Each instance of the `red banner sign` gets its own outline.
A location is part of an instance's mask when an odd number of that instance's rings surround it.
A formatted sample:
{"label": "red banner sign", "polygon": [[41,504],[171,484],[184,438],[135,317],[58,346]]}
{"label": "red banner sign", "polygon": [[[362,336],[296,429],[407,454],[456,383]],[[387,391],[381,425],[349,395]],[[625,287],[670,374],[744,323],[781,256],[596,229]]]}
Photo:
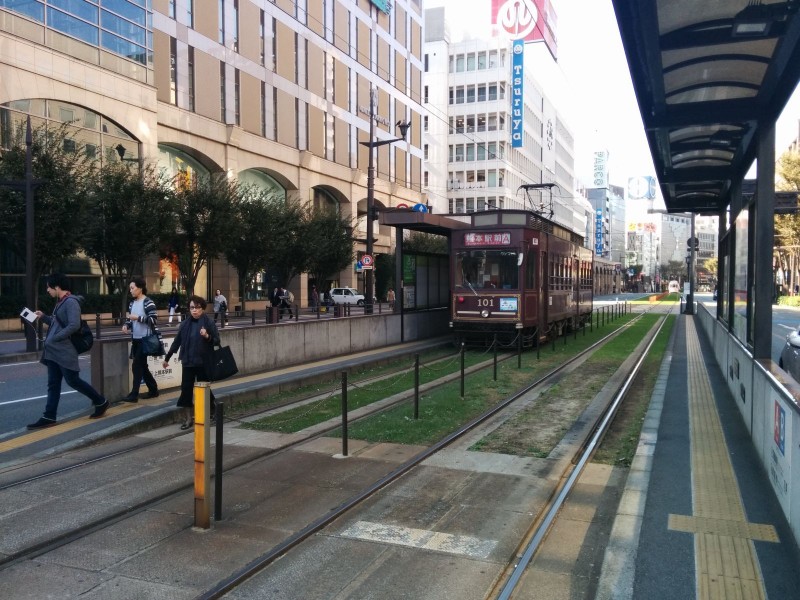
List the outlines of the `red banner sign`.
{"label": "red banner sign", "polygon": [[526,41],[544,41],[554,58],[557,56],[556,27],[556,14],[553,8],[551,0],[492,0],[492,15],[493,23],[513,39],[522,39]]}

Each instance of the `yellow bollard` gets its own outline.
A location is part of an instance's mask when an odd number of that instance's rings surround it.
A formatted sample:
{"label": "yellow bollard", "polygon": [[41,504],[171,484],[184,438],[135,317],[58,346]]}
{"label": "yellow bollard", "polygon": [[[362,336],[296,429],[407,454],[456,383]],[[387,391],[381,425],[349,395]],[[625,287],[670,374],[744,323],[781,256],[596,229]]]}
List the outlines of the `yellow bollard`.
{"label": "yellow bollard", "polygon": [[206,382],[197,382],[194,387],[194,449],[195,453],[194,470],[195,527],[206,529],[210,528],[210,465],[207,461],[210,457],[210,384]]}

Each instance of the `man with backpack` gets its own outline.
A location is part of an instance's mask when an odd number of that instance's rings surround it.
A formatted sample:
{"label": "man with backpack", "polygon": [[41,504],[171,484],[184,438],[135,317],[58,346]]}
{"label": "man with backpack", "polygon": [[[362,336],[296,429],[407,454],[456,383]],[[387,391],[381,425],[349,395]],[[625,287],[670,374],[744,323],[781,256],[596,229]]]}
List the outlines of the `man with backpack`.
{"label": "man with backpack", "polygon": [[43,416],[37,421],[27,425],[28,429],[39,429],[56,425],[57,410],[60,399],[62,378],[71,387],[91,400],[95,410],[89,418],[103,417],[109,406],[108,400],[100,394],[86,381],[80,378],[79,371],[78,353],[70,337],[81,329],[81,305],[77,297],[72,295],[69,281],[64,274],[54,273],[46,277],[47,293],[57,301],[51,317],[38,310],[35,314],[48,326],[48,330],[40,363],[46,365],[48,371],[47,400]]}

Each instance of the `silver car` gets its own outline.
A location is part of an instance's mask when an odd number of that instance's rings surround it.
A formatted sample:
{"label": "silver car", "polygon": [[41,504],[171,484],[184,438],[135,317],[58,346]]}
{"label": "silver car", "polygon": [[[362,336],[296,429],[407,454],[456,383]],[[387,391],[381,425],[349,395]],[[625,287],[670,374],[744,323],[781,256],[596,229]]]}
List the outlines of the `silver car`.
{"label": "silver car", "polygon": [[779,360],[779,366],[790,374],[796,381],[800,382],[800,328],[788,335]]}
{"label": "silver car", "polygon": [[365,298],[359,291],[353,288],[345,287],[343,288],[333,288],[330,293],[332,301],[337,304],[356,304],[363,307]]}

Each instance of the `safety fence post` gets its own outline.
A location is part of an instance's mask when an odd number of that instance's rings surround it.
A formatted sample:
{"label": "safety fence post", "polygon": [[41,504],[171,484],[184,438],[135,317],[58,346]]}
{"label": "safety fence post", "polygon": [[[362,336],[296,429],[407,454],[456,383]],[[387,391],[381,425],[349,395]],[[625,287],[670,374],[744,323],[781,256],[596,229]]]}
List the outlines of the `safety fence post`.
{"label": "safety fence post", "polygon": [[419,417],[419,353],[415,354],[414,379],[414,418],[416,421]]}
{"label": "safety fence post", "polygon": [[348,413],[347,402],[347,372],[342,370],[341,377],[341,384],[342,388],[341,395],[342,429],[342,455],[346,457],[348,454],[348,431],[347,427],[348,423],[347,411]]}
{"label": "safety fence post", "polygon": [[251,325],[255,325],[256,323],[256,313],[255,309],[252,309],[251,312]]}
{"label": "safety fence post", "polygon": [[465,345],[463,341],[461,345],[460,360],[460,373],[461,377],[460,390],[460,396],[463,401],[465,394]]}
{"label": "safety fence post", "polygon": [[497,382],[497,334],[494,334],[493,343],[493,380]]}
{"label": "safety fence post", "polygon": [[215,410],[214,412],[216,421],[215,434],[215,490],[214,519],[217,523],[222,520],[222,491],[223,469],[223,432],[224,410],[224,402],[219,400],[215,404]]}
{"label": "safety fence post", "polygon": [[194,525],[199,528],[206,529],[210,528],[210,503],[207,496],[210,490],[210,470],[208,462],[210,451],[210,429],[207,422],[210,410],[210,384],[206,382],[197,382],[194,386],[194,496],[195,503],[194,512]]}
{"label": "safety fence post", "polygon": [[96,313],[95,322],[96,329],[95,334],[95,338],[100,340],[101,336],[101,321],[100,312]]}

